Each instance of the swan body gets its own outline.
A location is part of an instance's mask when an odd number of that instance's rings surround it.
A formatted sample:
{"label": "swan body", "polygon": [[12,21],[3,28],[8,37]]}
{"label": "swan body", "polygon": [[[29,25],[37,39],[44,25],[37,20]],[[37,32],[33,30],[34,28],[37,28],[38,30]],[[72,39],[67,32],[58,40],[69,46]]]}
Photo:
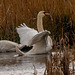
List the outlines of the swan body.
{"label": "swan body", "polygon": [[[27,27],[25,23],[21,24],[22,25],[16,28],[17,32],[18,33],[20,38],[20,43],[22,44],[20,44],[6,40],[1,40],[0,43],[0,52],[6,52],[11,51],[9,52],[15,51],[20,55],[33,54],[37,54],[48,53],[52,48],[52,44],[53,46],[52,41],[52,40],[50,36],[49,37],[50,32],[46,30],[43,29],[43,20],[42,20],[45,15],[49,15],[45,12],[43,11],[40,11],[37,16],[37,27],[38,31],[34,29],[28,27],[28,25]],[[25,47],[31,50],[29,50],[29,51],[24,53],[24,52],[20,50],[24,47]]]}
{"label": "swan body", "polygon": [[20,48],[22,45],[17,43],[6,40],[1,40],[0,43],[0,52],[11,52],[16,51],[16,46]]}
{"label": "swan body", "polygon": [[50,32],[46,30],[43,29],[43,24],[42,20],[45,15],[46,14],[48,14],[43,11],[40,11],[37,16],[37,27],[38,31],[34,29],[28,27],[28,25],[27,27],[25,23],[21,24],[21,26],[20,26],[17,28],[16,28],[20,38],[20,42],[22,45],[33,46],[33,48],[27,52],[25,52],[25,53],[20,50],[20,48],[16,47],[16,51],[19,55],[30,54],[37,54],[48,53],[52,48],[52,44],[53,46],[52,41],[52,40],[50,36],[49,37]]}

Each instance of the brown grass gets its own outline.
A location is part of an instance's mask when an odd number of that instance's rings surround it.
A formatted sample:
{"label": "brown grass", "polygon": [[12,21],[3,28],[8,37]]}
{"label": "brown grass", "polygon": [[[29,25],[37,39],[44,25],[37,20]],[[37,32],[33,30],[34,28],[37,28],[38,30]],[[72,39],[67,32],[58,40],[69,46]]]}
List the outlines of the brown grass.
{"label": "brown grass", "polygon": [[55,28],[56,28],[55,20],[55,16],[58,16],[60,19],[63,15],[64,14],[68,15],[73,19],[71,20],[75,20],[75,12],[74,14],[75,10],[75,1],[73,0],[11,0],[13,1],[9,0],[0,0],[0,39],[5,39],[14,41],[19,42],[19,40],[18,36],[16,32],[16,29],[15,28],[19,25],[24,22],[30,27],[34,27],[33,28],[37,29],[36,26],[36,21],[37,13],[42,10],[45,10],[46,12],[50,12],[51,16],[50,14],[50,17],[45,17],[44,20],[44,28],[51,31],[54,36],[54,32],[53,34]]}
{"label": "brown grass", "polygon": [[[49,59],[47,59],[45,73],[44,71],[44,75],[75,75],[75,50],[73,47],[71,51],[70,46],[68,42],[67,44],[65,39],[67,39],[69,42],[69,39],[66,34],[64,39],[63,36],[63,26],[62,29],[62,37],[63,38],[59,39],[60,46],[58,48],[57,42],[54,42],[54,53],[55,51],[54,55],[53,52],[50,52]],[[70,64],[72,64],[71,67],[70,69]],[[61,41],[62,41],[62,42],[61,43]],[[75,46],[75,45],[74,44],[74,46]]]}
{"label": "brown grass", "polygon": [[[50,58],[51,59],[47,60],[46,65],[46,69],[44,75],[74,75],[75,73],[75,67],[74,69],[75,65],[75,62],[74,64],[75,60],[74,54],[73,53],[72,55],[73,51],[70,51],[66,49],[64,49],[64,50],[61,55],[61,52],[57,53],[59,52],[55,52],[54,56],[53,54],[50,54]],[[72,67],[71,65],[72,69],[69,68],[69,67],[70,63],[72,63]],[[75,51],[74,52],[75,54]]]}
{"label": "brown grass", "polygon": [[[44,20],[44,29],[50,30],[52,32],[52,36],[54,44],[54,48],[56,53],[53,55],[54,54],[50,54],[50,60],[47,60],[46,65],[46,69],[44,75],[74,75],[75,73],[74,65],[75,59],[75,31],[74,27],[75,29],[75,0],[0,0],[0,39],[5,39],[14,41],[19,42],[19,38],[15,28],[21,24],[22,23],[24,22],[28,25],[26,26],[32,27],[36,29],[37,29],[36,26],[36,18],[39,11],[44,10],[45,10],[45,11],[50,13],[50,16],[49,17],[45,17]],[[72,30],[73,36],[73,40],[72,38],[73,43],[72,50],[70,50],[70,48],[69,43],[67,46],[66,39],[67,39],[67,43],[70,39],[67,38],[68,37],[70,32],[66,32],[64,28],[64,24],[66,29],[66,26],[70,25],[71,28],[73,28],[73,32]],[[70,62],[72,62],[72,64],[73,70],[70,70],[69,67]],[[60,40],[60,46],[57,45],[58,40]],[[64,35],[65,33],[65,31],[68,36]],[[34,68],[35,70],[35,65]],[[65,18],[66,15],[66,19]],[[68,20],[67,22],[66,20],[67,20]],[[65,24],[65,20],[66,22]],[[62,32],[62,36],[61,34]],[[59,54],[58,52],[59,50]],[[61,53],[62,51],[62,55]]]}

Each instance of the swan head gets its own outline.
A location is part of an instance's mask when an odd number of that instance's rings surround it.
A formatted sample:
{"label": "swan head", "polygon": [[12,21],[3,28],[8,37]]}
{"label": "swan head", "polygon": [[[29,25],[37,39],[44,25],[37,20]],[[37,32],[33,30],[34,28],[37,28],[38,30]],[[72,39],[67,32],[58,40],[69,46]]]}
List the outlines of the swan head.
{"label": "swan head", "polygon": [[51,15],[50,14],[45,12],[46,11],[40,11],[38,14],[38,16],[43,17],[47,15]]}

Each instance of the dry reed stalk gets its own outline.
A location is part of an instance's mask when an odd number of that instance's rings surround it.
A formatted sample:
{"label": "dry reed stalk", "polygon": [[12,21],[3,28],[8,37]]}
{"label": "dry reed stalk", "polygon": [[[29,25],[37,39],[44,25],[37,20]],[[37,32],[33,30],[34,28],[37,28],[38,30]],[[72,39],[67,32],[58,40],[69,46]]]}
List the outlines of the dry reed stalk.
{"label": "dry reed stalk", "polygon": [[2,15],[1,17],[2,13],[2,1],[0,4],[0,14],[1,12],[0,19],[0,35],[1,33],[0,37],[2,40],[2,28],[1,23],[2,25],[1,21],[2,23]]}
{"label": "dry reed stalk", "polygon": [[60,59],[56,57],[58,55],[56,54],[55,56],[51,55],[50,57],[50,61],[47,61],[46,65],[46,69],[44,75],[64,75],[62,70],[60,69],[62,68],[58,66],[58,63],[56,63],[56,60]]}
{"label": "dry reed stalk", "polygon": [[68,56],[69,58],[68,51],[64,48],[65,49],[63,55],[63,62],[64,60],[63,65],[63,71],[65,75],[69,75],[69,60]]}
{"label": "dry reed stalk", "polygon": [[[3,0],[3,4],[4,6],[5,12],[7,12],[6,7],[6,5],[5,0]],[[3,21],[5,20],[5,21],[7,25],[7,13],[5,13],[5,17]],[[4,37],[5,39],[6,35],[6,33]],[[6,28],[6,26],[4,27]],[[6,30],[7,29],[5,29],[5,30]]]}
{"label": "dry reed stalk", "polygon": [[49,62],[47,59],[46,64],[46,68],[44,74],[45,75],[52,75],[52,54],[50,54],[50,58],[51,58]]}
{"label": "dry reed stalk", "polygon": [[33,65],[34,69],[34,71],[33,75],[37,75],[37,71],[35,67],[35,65]]}
{"label": "dry reed stalk", "polygon": [[22,22],[24,22],[24,12],[25,14],[24,9],[24,0],[21,1],[22,7],[22,20],[23,18]]}
{"label": "dry reed stalk", "polygon": [[11,18],[12,30],[12,38],[14,42],[15,40],[15,25],[14,27],[15,24],[14,23],[13,14],[12,13]]}

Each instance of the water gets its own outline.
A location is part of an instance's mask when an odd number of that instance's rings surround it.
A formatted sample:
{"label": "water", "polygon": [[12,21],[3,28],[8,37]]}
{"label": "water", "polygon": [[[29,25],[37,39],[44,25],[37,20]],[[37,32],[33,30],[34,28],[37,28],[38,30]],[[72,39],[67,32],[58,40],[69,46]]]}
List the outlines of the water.
{"label": "water", "polygon": [[45,69],[46,65],[45,67],[46,60],[48,55],[47,54],[41,55],[36,55],[22,56],[16,57],[16,55],[15,57],[16,53],[0,53],[0,75],[35,75],[33,74],[34,72],[34,67],[35,69],[35,73],[36,71],[37,75],[43,75],[45,70]]}

